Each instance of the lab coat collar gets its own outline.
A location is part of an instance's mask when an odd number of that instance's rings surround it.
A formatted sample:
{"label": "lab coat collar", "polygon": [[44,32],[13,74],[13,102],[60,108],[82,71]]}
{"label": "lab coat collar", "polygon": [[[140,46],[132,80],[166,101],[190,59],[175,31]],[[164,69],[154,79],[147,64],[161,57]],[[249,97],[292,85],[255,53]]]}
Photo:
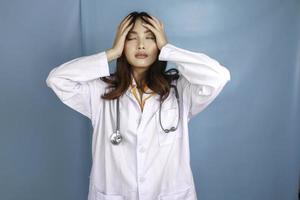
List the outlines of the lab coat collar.
{"label": "lab coat collar", "polygon": [[[131,83],[126,92],[126,95],[131,98],[134,98],[133,94],[131,93],[133,92],[131,92],[134,87],[137,87],[137,84],[135,79],[132,73],[131,75]],[[153,92],[154,91],[150,89],[150,87],[149,89],[147,85],[145,85],[145,88],[144,88],[147,93]],[[154,98],[155,100],[159,100],[160,95],[159,97],[159,95],[155,93],[151,98]]]}

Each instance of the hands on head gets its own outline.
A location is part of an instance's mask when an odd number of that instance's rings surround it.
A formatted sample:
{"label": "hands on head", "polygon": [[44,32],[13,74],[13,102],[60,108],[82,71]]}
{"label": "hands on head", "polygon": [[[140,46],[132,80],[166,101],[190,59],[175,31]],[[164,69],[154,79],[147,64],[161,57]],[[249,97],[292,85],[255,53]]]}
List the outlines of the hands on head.
{"label": "hands on head", "polygon": [[[107,55],[109,61],[119,58],[122,54],[124,50],[125,41],[128,33],[133,27],[135,23],[133,22],[134,17],[130,14],[124,18],[118,26],[114,42],[112,48],[106,51]],[[150,14],[149,16],[143,15],[141,17],[143,21],[147,22],[146,23],[142,23],[142,27],[143,26],[147,29],[148,29],[155,35],[156,39],[156,44],[158,49],[161,50],[162,47],[168,43],[163,24],[160,20]]]}

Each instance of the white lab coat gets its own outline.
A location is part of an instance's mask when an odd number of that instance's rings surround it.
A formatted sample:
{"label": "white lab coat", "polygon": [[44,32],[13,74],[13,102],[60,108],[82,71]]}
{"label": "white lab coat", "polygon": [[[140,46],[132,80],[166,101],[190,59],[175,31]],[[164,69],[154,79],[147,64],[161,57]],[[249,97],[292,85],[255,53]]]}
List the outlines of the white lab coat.
{"label": "white lab coat", "polygon": [[[228,69],[221,65],[215,60],[202,53],[192,52],[167,43],[160,51],[159,60],[174,62],[181,75],[177,86],[180,98],[181,119],[177,131],[166,134],[161,129],[159,123],[159,96],[155,95],[146,100],[143,112],[134,96],[128,89],[124,95],[120,97],[120,131],[124,140],[118,145],[111,145],[110,138],[116,127],[116,100],[112,101],[104,100],[100,97],[106,90],[107,84],[98,78],[110,75],[107,57],[105,51],[88,56],[76,58],[53,69],[48,76],[46,82],[64,104],[81,113],[90,119],[93,127],[92,148],[92,156],[93,162],[90,174],[90,178],[88,200],[197,200],[196,192],[190,164],[190,159],[188,121],[194,116],[206,108],[216,97],[230,79],[230,73]],[[177,119],[177,103],[173,88],[170,94],[162,105],[162,123],[165,129],[176,125]]]}

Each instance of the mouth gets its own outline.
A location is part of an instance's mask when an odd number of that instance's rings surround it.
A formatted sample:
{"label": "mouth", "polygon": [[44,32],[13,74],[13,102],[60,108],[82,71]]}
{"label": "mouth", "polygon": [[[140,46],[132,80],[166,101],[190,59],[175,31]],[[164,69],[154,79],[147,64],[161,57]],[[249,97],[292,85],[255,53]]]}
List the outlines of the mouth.
{"label": "mouth", "polygon": [[139,53],[135,54],[135,57],[139,59],[144,59],[148,57],[149,56],[145,53]]}

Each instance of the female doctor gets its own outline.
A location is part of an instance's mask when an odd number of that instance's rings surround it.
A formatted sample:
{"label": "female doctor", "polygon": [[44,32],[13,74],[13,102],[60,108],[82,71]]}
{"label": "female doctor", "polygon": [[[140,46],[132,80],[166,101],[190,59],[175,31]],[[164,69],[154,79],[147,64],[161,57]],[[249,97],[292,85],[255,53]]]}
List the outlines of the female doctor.
{"label": "female doctor", "polygon": [[[93,161],[90,176],[88,200],[197,200],[193,177],[190,165],[188,121],[194,116],[203,110],[216,98],[230,78],[229,70],[205,54],[189,51],[175,46],[169,43],[166,37],[163,23],[155,17],[144,12],[132,12],[122,20],[118,28],[114,43],[112,48],[92,55],[80,57],[67,62],[51,70],[46,80],[47,84],[64,104],[88,117],[91,121],[93,127],[92,148],[92,157]],[[117,67],[115,73],[109,74],[109,62],[117,58]],[[178,67],[166,71],[167,61],[173,62]]]}

